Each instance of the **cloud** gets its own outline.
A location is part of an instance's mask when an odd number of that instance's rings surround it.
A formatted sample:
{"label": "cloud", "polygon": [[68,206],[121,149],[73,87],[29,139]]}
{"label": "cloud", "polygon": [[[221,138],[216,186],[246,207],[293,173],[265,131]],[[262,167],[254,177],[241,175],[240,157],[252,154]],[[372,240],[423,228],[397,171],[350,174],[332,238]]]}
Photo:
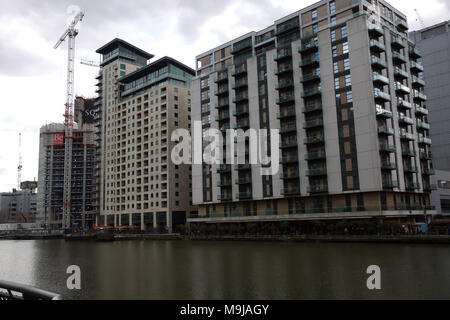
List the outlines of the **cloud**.
{"label": "cloud", "polygon": [[7,173],[7,170],[3,168],[0,168],[0,175],[3,175]]}

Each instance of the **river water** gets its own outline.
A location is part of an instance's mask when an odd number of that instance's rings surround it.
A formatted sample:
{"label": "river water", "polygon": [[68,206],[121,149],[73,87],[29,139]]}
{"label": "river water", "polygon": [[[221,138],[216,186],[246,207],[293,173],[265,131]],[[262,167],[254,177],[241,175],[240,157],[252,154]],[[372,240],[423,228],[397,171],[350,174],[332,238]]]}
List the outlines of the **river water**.
{"label": "river water", "polygon": [[[31,285],[62,294],[68,299],[450,299],[450,245],[360,244],[245,242],[161,241],[85,242],[66,242],[62,240],[46,240],[42,241],[0,241],[0,280],[7,280]],[[378,265],[381,269],[381,290],[369,291],[366,285],[367,277],[366,270],[369,265]],[[70,264],[81,267],[81,290],[68,290],[66,282],[69,275],[65,272]]]}

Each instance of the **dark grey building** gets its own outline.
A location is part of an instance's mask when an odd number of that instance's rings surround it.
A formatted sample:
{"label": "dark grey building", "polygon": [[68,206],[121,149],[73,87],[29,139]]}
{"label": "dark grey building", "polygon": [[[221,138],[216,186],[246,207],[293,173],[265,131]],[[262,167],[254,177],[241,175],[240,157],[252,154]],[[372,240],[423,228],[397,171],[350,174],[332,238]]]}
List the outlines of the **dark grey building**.
{"label": "dark grey building", "polygon": [[439,24],[417,31],[410,32],[410,39],[417,44],[421,51],[423,64],[424,68],[425,92],[428,98],[426,105],[429,110],[428,120],[431,126],[431,131],[433,162],[435,169],[450,171],[450,65],[450,21],[446,21]]}

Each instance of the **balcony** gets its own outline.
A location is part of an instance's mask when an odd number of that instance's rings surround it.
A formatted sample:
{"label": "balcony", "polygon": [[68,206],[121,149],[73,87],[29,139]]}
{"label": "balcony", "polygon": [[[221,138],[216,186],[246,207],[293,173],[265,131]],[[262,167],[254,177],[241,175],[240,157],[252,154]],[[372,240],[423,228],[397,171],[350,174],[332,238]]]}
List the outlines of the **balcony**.
{"label": "balcony", "polygon": [[296,195],[300,194],[300,190],[297,186],[296,188],[293,188],[281,189],[281,195],[287,196],[292,195]]}
{"label": "balcony", "polygon": [[408,79],[408,72],[407,72],[402,69],[398,67],[396,67],[394,71],[394,75],[403,79]]}
{"label": "balcony", "polygon": [[412,107],[411,103],[404,100],[400,98],[398,98],[397,101],[397,107],[400,108],[411,109]]}
{"label": "balcony", "polygon": [[409,47],[408,53],[409,51],[409,56],[413,59],[418,59],[422,57],[420,50],[416,47]]}
{"label": "balcony", "polygon": [[249,112],[248,108],[238,108],[234,111],[233,112],[233,116],[239,117],[237,116],[245,115],[249,114]]}
{"label": "balcony", "polygon": [[322,103],[317,103],[319,104],[312,104],[306,105],[306,106],[302,108],[302,113],[308,113],[318,111],[322,111]]}
{"label": "balcony", "polygon": [[375,56],[372,56],[371,61],[372,65],[379,68],[383,69],[387,68],[387,62],[384,60]]}
{"label": "balcony", "polygon": [[301,77],[300,80],[301,83],[304,83],[312,81],[320,80],[320,75],[319,75],[315,73],[309,73],[311,74],[306,74]]}
{"label": "balcony", "polygon": [[251,184],[252,183],[252,179],[251,176],[246,177],[240,178],[239,178],[235,180],[235,184],[243,185],[247,184]]}
{"label": "balcony", "polygon": [[389,78],[386,77],[380,74],[375,72],[373,75],[373,81],[376,83],[383,85],[388,85],[389,83]]}
{"label": "balcony", "polygon": [[414,151],[408,148],[407,149],[403,149],[402,152],[402,156],[407,157],[415,157],[415,155],[416,155]]}
{"label": "balcony", "polygon": [[231,166],[229,165],[220,165],[218,169],[217,168],[217,173],[221,174],[222,173],[226,173],[231,172]]}
{"label": "balcony", "polygon": [[296,116],[296,110],[292,108],[287,111],[280,113],[277,114],[277,119],[283,119],[291,117]]}
{"label": "balcony", "polygon": [[410,88],[404,85],[399,82],[396,82],[395,85],[395,90],[399,93],[405,94],[409,94],[411,92]]}
{"label": "balcony", "polygon": [[311,66],[315,64],[317,64],[321,61],[316,57],[311,57],[303,59],[302,59],[299,64],[299,67],[304,67]]}
{"label": "balcony", "polygon": [[425,175],[435,175],[435,170],[432,168],[424,168],[422,172]]}
{"label": "balcony", "polygon": [[383,188],[390,189],[394,188],[398,188],[399,186],[397,181],[385,180],[383,180]]}
{"label": "balcony", "polygon": [[278,105],[295,101],[295,97],[294,93],[290,93],[279,97],[280,98],[277,98],[276,102]]}
{"label": "balcony", "polygon": [[231,194],[220,194],[222,195],[218,195],[217,198],[218,201],[231,201],[232,199],[232,198]]}
{"label": "balcony", "polygon": [[385,45],[380,42],[376,40],[370,40],[370,49],[373,51],[378,53],[383,52],[386,50]]}
{"label": "balcony", "polygon": [[419,137],[419,144],[432,145],[432,140],[430,138],[424,137]]}
{"label": "balcony", "polygon": [[240,171],[252,170],[251,169],[251,164],[237,164],[239,165],[235,165],[235,170]]}
{"label": "balcony", "polygon": [[236,77],[247,73],[247,68],[246,64],[244,64],[240,66],[235,68],[233,72],[232,73],[233,76]]}
{"label": "balcony", "polygon": [[304,139],[304,144],[310,145],[311,144],[323,143],[325,140],[323,135],[313,135],[315,136],[310,136]]}
{"label": "balcony", "polygon": [[310,185],[312,186],[308,186],[307,191],[309,193],[327,193],[328,191],[328,186],[326,185]]}
{"label": "balcony", "polygon": [[299,22],[297,21],[292,21],[294,22],[289,22],[289,23],[277,26],[275,35],[277,36],[293,29],[298,28],[299,28]]}
{"label": "balcony", "polygon": [[216,90],[215,93],[216,96],[224,94],[228,94],[229,92],[228,85],[227,87],[221,88]]}
{"label": "balcony", "polygon": [[321,89],[320,87],[316,87],[318,88],[308,89],[302,92],[301,97],[303,98],[307,98],[319,95],[321,95]]}
{"label": "balcony", "polygon": [[419,190],[420,188],[419,184],[417,183],[408,183],[408,181],[405,185],[405,189],[408,190]]}
{"label": "balcony", "polygon": [[311,50],[311,51],[314,50],[318,49],[318,42],[314,41],[310,41],[310,42],[302,44],[298,49],[298,52],[303,54]]}
{"label": "balcony", "polygon": [[410,63],[410,67],[412,71],[421,72],[425,71],[424,70],[423,66],[420,64],[416,62],[412,61]]}
{"label": "balcony", "polygon": [[248,94],[239,94],[234,97],[232,101],[234,102],[232,103],[238,103],[246,101],[248,101]]}
{"label": "balcony", "polygon": [[237,121],[233,126],[234,129],[244,129],[249,128],[250,124],[249,121],[250,123],[249,119],[243,119],[245,120]]}
{"label": "balcony", "polygon": [[224,133],[225,132],[230,129],[230,125],[228,123],[224,125],[220,127],[219,126],[219,130]]}
{"label": "balcony", "polygon": [[397,166],[396,163],[384,162],[382,162],[381,167],[382,170],[396,170]]}
{"label": "balcony", "polygon": [[414,166],[405,166],[404,168],[404,172],[409,173],[416,173],[418,172],[418,168]]}
{"label": "balcony", "polygon": [[414,134],[410,133],[406,131],[402,130],[400,133],[400,139],[404,140],[413,141],[415,140],[415,138]]}
{"label": "balcony", "polygon": [[236,81],[235,84],[233,84],[232,88],[235,89],[236,89],[248,86],[248,81],[246,80],[239,80],[241,81]]}
{"label": "balcony", "polygon": [[375,36],[379,37],[384,35],[384,33],[383,28],[378,26],[379,25],[369,25],[368,30],[369,30],[369,34]]}
{"label": "balcony", "polygon": [[379,108],[377,108],[376,113],[377,116],[385,118],[391,118],[393,117],[393,113],[390,111],[385,109]]}
{"label": "balcony", "polygon": [[280,175],[280,179],[287,180],[298,179],[299,177],[299,176],[298,172],[290,172],[288,173],[281,173]]}
{"label": "balcony", "polygon": [[385,152],[392,153],[396,151],[396,147],[392,145],[390,145],[386,143],[380,143],[380,152]]}
{"label": "balcony", "polygon": [[226,113],[222,113],[217,116],[216,116],[215,120],[216,118],[216,121],[220,121],[227,120],[231,117],[230,116],[229,112],[224,112]]}
{"label": "balcony", "polygon": [[305,160],[309,161],[318,160],[326,159],[326,155],[325,151],[318,151],[316,152],[310,152],[305,155]]}
{"label": "balcony", "polygon": [[231,49],[231,54],[235,54],[241,51],[252,47],[252,42],[251,40],[247,40],[245,41],[240,43],[234,44],[232,50]]}
{"label": "balcony", "polygon": [[217,187],[228,187],[232,186],[231,180],[226,180],[228,181],[218,181],[217,183]]}
{"label": "balcony", "polygon": [[292,53],[291,50],[283,50],[280,52],[278,52],[278,54],[274,56],[274,60],[277,61],[278,61],[285,58],[292,57]]}
{"label": "balcony", "polygon": [[288,64],[281,66],[276,69],[275,70],[275,75],[277,75],[278,76],[288,72],[292,72],[293,71],[293,67],[292,64]]}
{"label": "balcony", "polygon": [[409,28],[407,22],[403,21],[405,20],[398,19],[396,22],[396,26],[400,32],[404,32],[408,30]]}
{"label": "balcony", "polygon": [[407,61],[406,57],[399,53],[395,52],[393,52],[392,57],[395,63],[396,62],[402,64],[402,63],[406,63]]}
{"label": "balcony", "polygon": [[251,199],[252,199],[252,192],[238,192],[240,193],[236,193],[236,198],[240,200]]}
{"label": "balcony", "polygon": [[400,49],[405,48],[405,44],[404,43],[401,39],[402,38],[396,37],[392,37],[392,39],[391,43],[393,48]]}
{"label": "balcony", "polygon": [[427,123],[420,120],[418,120],[417,123],[417,128],[420,129],[426,130],[430,130],[430,124]]}
{"label": "balcony", "polygon": [[285,149],[297,147],[298,144],[296,139],[291,139],[293,140],[282,140],[280,146],[281,149]]}
{"label": "balcony", "polygon": [[421,151],[419,155],[421,160],[432,160],[433,158],[432,154],[431,152],[427,152]]}
{"label": "balcony", "polygon": [[275,88],[276,90],[280,90],[292,87],[294,86],[294,84],[293,80],[290,79],[288,80],[279,81],[276,85]]}
{"label": "balcony", "polygon": [[323,119],[321,119],[317,118],[317,119],[309,121],[307,121],[303,123],[303,127],[304,129],[308,129],[318,127],[322,127],[323,125]]}
{"label": "balcony", "polygon": [[394,129],[382,126],[383,127],[378,127],[378,133],[381,135],[393,135],[394,133]]}
{"label": "balcony", "polygon": [[218,73],[217,77],[215,81],[215,83],[219,83],[224,82],[228,80],[228,73],[226,72],[224,73]]}
{"label": "balcony", "polygon": [[292,154],[294,155],[283,156],[280,160],[280,161],[282,164],[286,164],[297,163],[299,159],[298,158],[298,154]]}
{"label": "balcony", "polygon": [[309,177],[326,176],[327,174],[327,168],[325,167],[321,168],[319,168],[307,170],[306,172],[306,176]]}
{"label": "balcony", "polygon": [[422,101],[426,101],[427,100],[427,96],[424,94],[416,90],[415,89],[413,95],[414,99]]}
{"label": "balcony", "polygon": [[419,78],[420,77],[413,76],[412,79],[412,84],[413,86],[418,87],[420,88],[425,86],[425,81]]}
{"label": "balcony", "polygon": [[280,133],[282,134],[286,133],[295,132],[297,131],[297,128],[295,123],[290,123],[286,124],[282,124],[280,127]]}
{"label": "balcony", "polygon": [[219,101],[215,106],[216,110],[217,109],[224,107],[228,107],[229,105],[229,100],[227,99],[223,100],[219,100]]}
{"label": "balcony", "polygon": [[429,113],[428,109],[424,108],[419,105],[415,105],[415,113],[418,114],[424,115],[428,115]]}
{"label": "balcony", "polygon": [[385,102],[392,100],[389,94],[382,91],[376,90],[375,89],[374,95],[375,99],[381,100]]}
{"label": "balcony", "polygon": [[403,124],[412,125],[414,124],[414,120],[413,119],[406,116],[402,114],[400,114],[399,118],[399,122]]}

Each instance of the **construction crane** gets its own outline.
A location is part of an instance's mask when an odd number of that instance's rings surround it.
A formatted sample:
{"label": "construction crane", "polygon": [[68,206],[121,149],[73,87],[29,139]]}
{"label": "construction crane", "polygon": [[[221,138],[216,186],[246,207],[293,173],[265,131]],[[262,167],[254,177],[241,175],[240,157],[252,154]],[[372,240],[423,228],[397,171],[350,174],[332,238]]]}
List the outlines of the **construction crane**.
{"label": "construction crane", "polygon": [[67,98],[65,106],[65,123],[65,147],[64,170],[63,208],[62,227],[64,229],[69,229],[71,221],[71,182],[72,160],[73,129],[74,99],[74,70],[75,48],[75,39],[78,34],[76,27],[82,20],[85,12],[81,11],[76,14],[66,30],[59,39],[53,49],[56,49],[68,38],[68,55],[67,78]]}
{"label": "construction crane", "polygon": [[81,62],[80,63],[84,65],[95,67],[100,67],[100,63],[98,62],[97,62],[90,60],[81,59]]}
{"label": "construction crane", "polygon": [[421,16],[419,13],[418,9],[414,9],[414,10],[416,13],[418,19],[417,19],[421,25],[422,28],[425,28],[425,25]]}
{"label": "construction crane", "polygon": [[18,173],[18,177],[17,181],[18,185],[18,189],[19,191],[21,187],[22,171],[22,161],[21,144],[21,133],[19,133],[19,158]]}

